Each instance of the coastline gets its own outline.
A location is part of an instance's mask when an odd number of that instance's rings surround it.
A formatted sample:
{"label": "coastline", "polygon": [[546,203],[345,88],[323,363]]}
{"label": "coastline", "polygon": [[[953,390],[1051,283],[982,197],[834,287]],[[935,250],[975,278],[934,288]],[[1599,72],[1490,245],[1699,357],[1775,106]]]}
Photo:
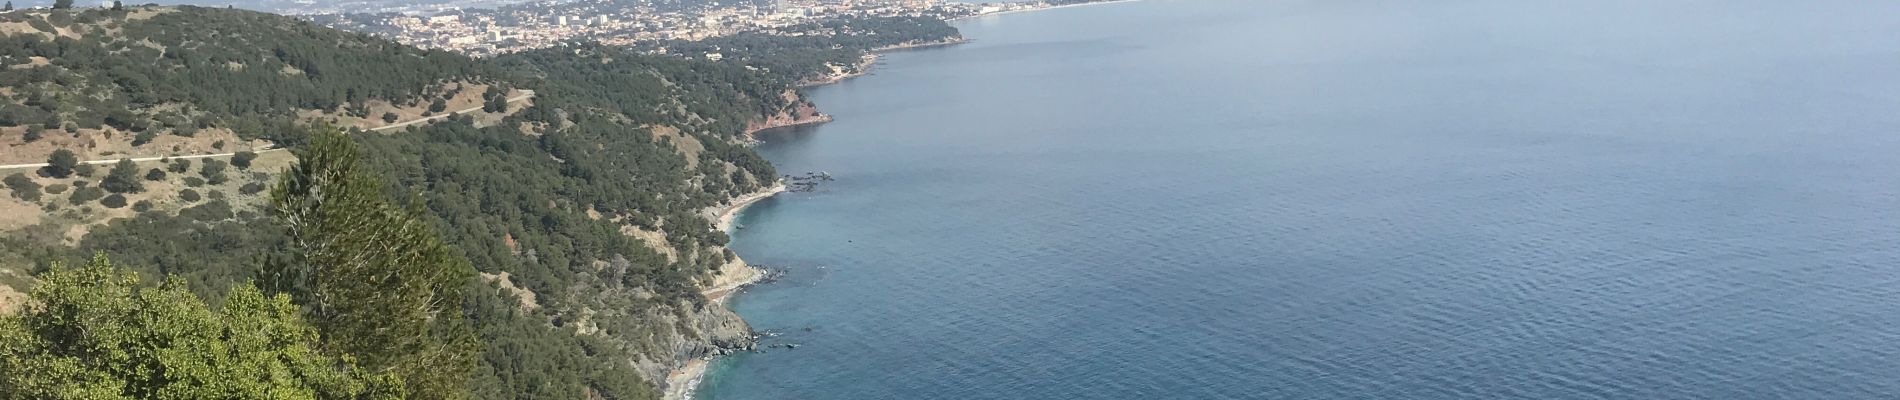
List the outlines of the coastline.
{"label": "coastline", "polygon": [[813,117],[795,119],[795,120],[784,123],[770,123],[757,127],[747,129],[742,135],[746,140],[756,141],[753,135],[760,132],[773,129],[826,123],[834,120],[830,115],[821,113]]}
{"label": "coastline", "polygon": [[834,84],[869,74],[880,58],[881,53],[904,50],[960,45],[971,41],[966,38],[958,37],[953,39],[919,43],[894,45],[881,47],[868,50],[861,60],[854,68],[855,72],[847,73],[835,73],[813,80],[800,82],[794,85],[800,88],[809,88]]}
{"label": "coastline", "polygon": [[714,214],[716,227],[721,231],[731,235],[737,216],[752,205],[776,195],[785,192],[788,188],[784,183],[780,182],[769,188],[736,197],[729,201],[729,205],[720,209]]}
{"label": "coastline", "polygon": [[[811,81],[795,83],[795,88],[806,88],[830,85],[868,74],[879,60],[881,53],[902,50],[951,46],[968,43],[969,39],[960,36],[955,39],[879,47],[868,51],[851,73],[836,73]],[[662,398],[666,400],[691,400],[708,371],[710,364],[716,357],[690,359],[686,364],[669,373],[664,382]],[[726,206],[709,211],[717,229],[730,235],[734,229],[737,217],[750,206],[789,190],[782,181],[772,187],[733,198]],[[747,275],[730,283],[703,289],[702,293],[716,306],[725,307],[725,301],[744,287],[754,283],[766,276],[762,271],[747,264],[742,259],[734,262],[742,265]],[[771,124],[755,129],[747,129],[741,136],[748,139],[758,132],[771,129],[831,122],[833,118],[827,114],[819,113],[815,118],[801,118],[782,124]],[[1008,13],[1036,11],[1066,7],[1123,2],[1137,0],[1112,0],[1112,1],[1016,11]],[[955,18],[945,22],[953,22],[964,18]]]}
{"label": "coastline", "polygon": [[[714,356],[688,360],[686,364],[668,373],[664,383],[663,400],[690,400],[701,383]],[[727,277],[723,274],[715,278],[715,285],[701,291],[715,307],[725,307],[725,301],[745,287],[755,283],[766,276],[765,272],[740,260],[735,260],[736,270],[740,275]],[[741,209],[750,204],[728,206],[728,210]],[[767,195],[758,198],[758,200],[771,197]]]}
{"label": "coastline", "polygon": [[1106,0],[1084,3],[1063,5],[1039,8],[1005,11],[952,18],[945,21],[948,22],[954,22],[984,17],[1012,14],[1024,13],[1077,7],[1101,5],[1141,1],[1139,0]]}
{"label": "coastline", "polygon": [[[711,360],[711,357],[688,360],[686,364],[668,373],[663,386],[663,400],[691,400],[694,393],[704,377]],[[765,277],[764,272],[739,259],[728,265],[736,264],[741,275],[735,276],[715,275],[713,286],[702,288],[701,293],[715,306],[724,307],[726,300],[743,288]],[[788,187],[781,182],[769,188],[732,198],[726,206],[706,210],[714,218],[717,229],[730,235],[738,215],[754,204],[786,191]]]}

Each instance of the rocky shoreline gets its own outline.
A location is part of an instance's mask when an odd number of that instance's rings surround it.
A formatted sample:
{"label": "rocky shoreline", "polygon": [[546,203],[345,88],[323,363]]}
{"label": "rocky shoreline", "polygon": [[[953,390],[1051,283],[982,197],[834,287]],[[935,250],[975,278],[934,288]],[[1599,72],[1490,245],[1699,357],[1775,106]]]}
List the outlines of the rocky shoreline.
{"label": "rocky shoreline", "polygon": [[[663,398],[669,400],[686,400],[691,398],[704,377],[711,362],[718,357],[741,352],[760,351],[758,340],[766,336],[747,327],[742,337],[710,340],[706,355],[693,358],[667,372],[662,386]],[[724,207],[711,208],[702,213],[714,221],[717,228],[729,234],[734,230],[736,217],[753,204],[787,191],[810,191],[818,182],[831,180],[830,175],[809,173],[803,176],[787,176],[771,188],[735,197]],[[728,314],[725,300],[749,286],[774,280],[783,271],[768,271],[735,259],[733,270],[743,271],[732,277],[722,272],[702,293],[713,305]],[[833,117],[817,111],[816,107],[799,96],[796,90],[788,90],[785,97],[793,106],[747,125],[743,133],[746,138],[758,132],[771,129],[831,122]],[[799,83],[799,87],[823,86],[866,74],[876,62],[880,52],[954,45],[969,42],[962,37],[947,40],[910,43],[873,49],[851,73],[836,73],[821,78]],[[797,344],[782,344],[782,348],[796,348]]]}
{"label": "rocky shoreline", "polygon": [[825,76],[799,82],[797,86],[804,88],[815,87],[839,83],[850,79],[868,74],[879,59],[880,53],[904,50],[948,46],[966,43],[970,40],[960,37],[943,40],[912,43],[881,47],[870,50],[851,70],[852,72],[836,71]]}
{"label": "rocky shoreline", "polygon": [[[689,359],[666,373],[661,387],[664,399],[689,400],[705,374],[707,365],[713,358],[744,351],[756,351],[759,335],[746,326],[742,333],[710,339],[703,355]],[[754,284],[775,279],[775,274],[736,258],[701,291],[711,304],[710,308],[715,308],[723,313],[730,314],[725,301],[733,295]],[[735,218],[750,206],[787,190],[787,186],[781,183],[769,188],[736,197],[722,207],[709,208],[704,213],[715,220],[719,230],[731,232]]]}

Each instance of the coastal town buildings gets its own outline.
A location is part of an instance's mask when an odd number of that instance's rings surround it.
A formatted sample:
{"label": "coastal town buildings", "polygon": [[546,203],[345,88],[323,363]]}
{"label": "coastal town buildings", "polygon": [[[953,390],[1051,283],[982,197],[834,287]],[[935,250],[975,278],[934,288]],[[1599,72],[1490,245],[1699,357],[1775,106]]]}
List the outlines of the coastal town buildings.
{"label": "coastal town buildings", "polygon": [[370,14],[342,13],[304,15],[305,19],[328,26],[380,35],[411,45],[455,51],[476,56],[489,56],[583,41],[592,41],[612,45],[628,45],[659,40],[699,40],[748,32],[788,36],[829,35],[814,22],[851,17],[931,17],[949,19],[1050,7],[1046,2],[1010,3],[969,3],[928,0],[762,0],[684,4],[676,1],[638,0],[581,0],[573,1],[543,1],[510,5],[489,9],[464,9],[454,8]]}

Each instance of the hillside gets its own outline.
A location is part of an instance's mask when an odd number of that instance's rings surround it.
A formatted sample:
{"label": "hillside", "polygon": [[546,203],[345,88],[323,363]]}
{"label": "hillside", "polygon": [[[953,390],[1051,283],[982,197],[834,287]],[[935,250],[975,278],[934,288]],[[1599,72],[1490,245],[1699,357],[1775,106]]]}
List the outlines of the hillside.
{"label": "hillside", "polygon": [[[787,85],[739,66],[654,56],[609,47],[553,50],[488,61],[404,47],[376,38],[311,26],[285,17],[244,11],[181,7],[10,13],[0,25],[0,61],[13,67],[0,71],[0,143],[9,162],[42,163],[57,149],[71,150],[82,160],[179,155],[285,146],[294,151],[263,152],[235,167],[231,157],[129,163],[138,189],[118,189],[112,163],[58,174],[45,168],[2,169],[13,195],[0,201],[9,221],[0,221],[0,280],[9,293],[29,291],[27,275],[45,274],[58,259],[75,266],[97,252],[154,282],[171,275],[215,306],[235,284],[268,275],[274,260],[299,257],[270,192],[310,135],[332,126],[354,130],[389,124],[377,115],[395,113],[397,122],[445,111],[435,102],[481,106],[480,112],[354,136],[364,169],[380,176],[390,199],[417,199],[422,217],[472,270],[460,308],[481,346],[465,388],[478,398],[649,398],[659,395],[653,382],[684,361],[749,342],[745,323],[701,294],[714,282],[749,273],[703,215],[729,198],[771,185],[777,173],[740,143],[743,126],[803,102],[784,95]],[[534,101],[496,105],[491,101],[531,91]]]}
{"label": "hillside", "polygon": [[[822,118],[793,85],[823,71],[828,60],[857,60],[876,47],[955,38],[942,22],[880,21],[873,25],[922,33],[844,31],[835,46],[810,39],[743,50],[743,56],[722,63],[660,51],[579,44],[480,60],[421,49],[257,12],[191,7],[130,7],[125,10],[37,10],[0,15],[0,170],[8,191],[0,200],[0,311],[40,315],[44,304],[70,300],[56,295],[115,289],[72,276],[106,277],[122,270],[205,299],[203,304],[178,304],[198,316],[256,285],[302,307],[311,326],[318,350],[362,363],[365,381],[327,389],[350,393],[389,389],[389,379],[405,382],[403,398],[654,398],[667,373],[693,359],[749,347],[752,331],[717,300],[757,272],[733,254],[708,218],[730,199],[777,184],[775,169],[744,145],[750,130]],[[387,336],[382,315],[336,311],[414,303],[428,312],[387,322],[414,334]],[[404,269],[395,279],[327,280],[330,273],[381,271],[376,265]],[[37,276],[63,276],[59,291],[25,302]],[[46,368],[0,363],[0,372],[42,371]],[[403,283],[425,276],[440,280],[425,290]],[[62,275],[59,263],[92,269]],[[397,247],[362,235],[389,235]],[[35,396],[0,389],[0,398]],[[420,309],[390,308],[399,316]]]}
{"label": "hillside", "polygon": [[210,144],[222,141],[234,146],[259,147],[267,144],[257,139],[287,140],[280,135],[294,122],[329,121],[349,126],[372,127],[389,114],[404,119],[427,113],[437,100],[450,110],[479,103],[498,75],[484,65],[450,53],[414,49],[363,35],[323,28],[273,15],[226,9],[185,7],[169,8],[94,9],[0,14],[0,85],[0,138],[0,165],[41,161],[56,148],[79,151],[85,159],[115,156],[155,156],[210,152]]}

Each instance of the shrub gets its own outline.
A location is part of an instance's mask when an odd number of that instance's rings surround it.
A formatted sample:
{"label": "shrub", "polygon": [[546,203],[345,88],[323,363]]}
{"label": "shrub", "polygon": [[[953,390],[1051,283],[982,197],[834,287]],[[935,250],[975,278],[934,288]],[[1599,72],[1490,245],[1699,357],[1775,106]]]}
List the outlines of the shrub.
{"label": "shrub", "polygon": [[212,159],[208,159],[201,164],[200,175],[210,180],[213,176],[223,175],[226,170],[228,164],[222,161]]}
{"label": "shrub", "polygon": [[16,173],[8,176],[4,180],[5,185],[12,190],[12,195],[18,198],[29,201],[38,201],[41,196],[41,186],[23,174]]}
{"label": "shrub", "polygon": [[175,159],[167,166],[167,170],[172,173],[181,173],[189,171],[191,167],[191,161],[188,159]]}
{"label": "shrub", "polygon": [[75,190],[69,198],[69,203],[76,205],[86,204],[99,199],[105,196],[105,191],[95,187],[85,187]]}
{"label": "shrub", "polygon": [[101,183],[101,187],[113,193],[141,193],[144,189],[138,175],[137,166],[129,159],[121,159],[108,173]]}
{"label": "shrub", "polygon": [[204,186],[207,182],[203,179],[198,177],[185,177],[183,180],[186,185],[190,187],[200,187]]}
{"label": "shrub", "polygon": [[256,182],[251,182],[240,187],[239,192],[246,195],[255,194],[262,191],[265,187],[261,184]]}
{"label": "shrub", "polygon": [[230,162],[231,165],[242,169],[247,169],[252,165],[252,161],[257,158],[257,154],[255,152],[247,151],[243,151],[235,153]]}
{"label": "shrub", "polygon": [[181,191],[179,197],[183,200],[187,202],[196,202],[201,199],[201,195],[196,191],[192,189],[186,189]]}
{"label": "shrub", "polygon": [[73,172],[82,177],[92,177],[96,171],[96,167],[89,164],[82,164],[73,168]]}
{"label": "shrub", "polygon": [[100,204],[108,208],[116,209],[124,207],[127,205],[127,201],[123,195],[117,194],[111,194],[113,195],[107,196],[100,200]]}
{"label": "shrub", "polygon": [[70,188],[69,185],[63,184],[52,184],[54,185],[49,185],[44,188],[45,192],[51,194],[59,194],[63,193]]}
{"label": "shrub", "polygon": [[144,178],[149,181],[162,181],[166,179],[168,175],[165,171],[157,168],[152,168],[145,174]]}
{"label": "shrub", "polygon": [[142,213],[150,211],[154,206],[152,202],[148,200],[142,200],[132,204],[132,208],[134,211]]}
{"label": "shrub", "polygon": [[77,156],[69,150],[63,149],[59,149],[50,154],[48,161],[48,166],[41,168],[41,174],[45,176],[57,178],[66,178],[74,173],[76,167],[80,166]]}

